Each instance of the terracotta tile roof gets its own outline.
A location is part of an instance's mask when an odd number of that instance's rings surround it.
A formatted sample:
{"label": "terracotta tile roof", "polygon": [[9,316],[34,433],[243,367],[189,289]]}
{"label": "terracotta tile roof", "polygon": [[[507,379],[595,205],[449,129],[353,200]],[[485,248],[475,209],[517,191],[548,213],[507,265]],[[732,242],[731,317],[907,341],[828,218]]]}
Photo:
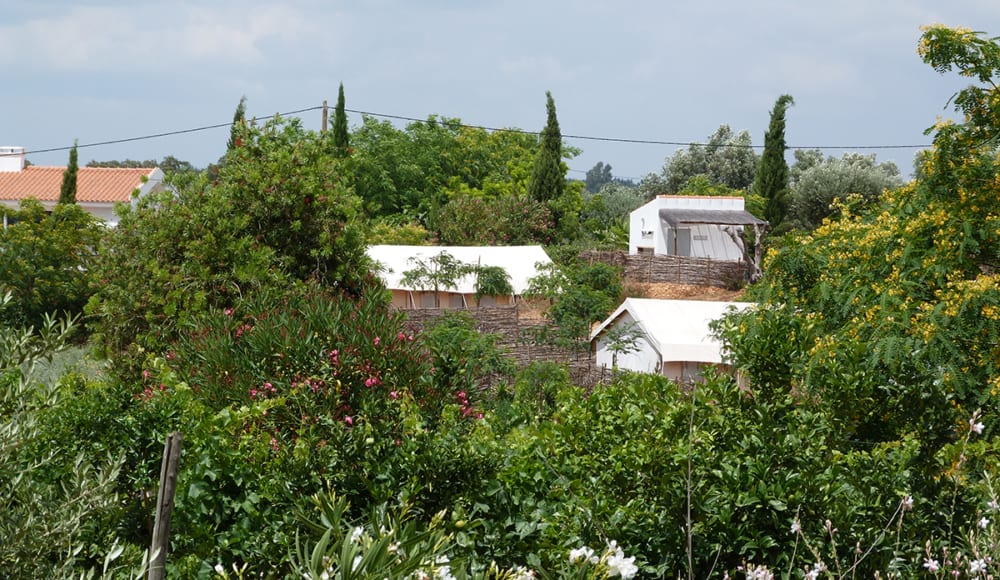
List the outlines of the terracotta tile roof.
{"label": "terracotta tile roof", "polygon": [[[142,177],[151,175],[155,168],[99,168],[81,167],[78,172],[77,191],[77,202],[99,202],[109,203],[130,201],[133,190],[142,186]],[[18,172],[0,172],[0,201],[25,199],[33,197],[41,201],[58,201],[65,167],[45,166],[29,166]]]}

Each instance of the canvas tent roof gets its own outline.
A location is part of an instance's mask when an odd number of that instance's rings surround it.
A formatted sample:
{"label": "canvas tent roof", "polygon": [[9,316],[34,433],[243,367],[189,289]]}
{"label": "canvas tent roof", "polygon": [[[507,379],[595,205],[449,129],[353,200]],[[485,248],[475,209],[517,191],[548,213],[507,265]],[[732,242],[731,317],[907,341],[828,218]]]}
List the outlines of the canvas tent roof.
{"label": "canvas tent roof", "polygon": [[[538,274],[536,263],[551,263],[551,259],[540,245],[526,246],[418,246],[374,245],[367,248],[367,255],[382,266],[382,271],[378,273],[389,289],[418,290],[403,285],[401,281],[405,272],[415,268],[414,258],[425,261],[445,251],[459,261],[469,264],[477,264],[487,266],[499,266],[505,269],[510,276],[515,295],[521,295],[526,291],[530,279]],[[440,290],[470,294],[475,292],[475,276],[467,275],[460,280],[456,288],[443,288]]]}
{"label": "canvas tent roof", "polygon": [[659,210],[659,218],[675,229],[680,224],[707,224],[730,225],[765,225],[769,223],[756,217],[744,210],[683,209],[665,208]]}
{"label": "canvas tent roof", "polygon": [[627,312],[635,322],[637,326],[661,356],[663,362],[689,362],[722,363],[721,344],[710,335],[709,323],[722,317],[731,308],[742,310],[754,304],[748,303],[686,300],[670,300],[626,298],[622,305],[594,330],[591,336],[592,343],[612,324]]}

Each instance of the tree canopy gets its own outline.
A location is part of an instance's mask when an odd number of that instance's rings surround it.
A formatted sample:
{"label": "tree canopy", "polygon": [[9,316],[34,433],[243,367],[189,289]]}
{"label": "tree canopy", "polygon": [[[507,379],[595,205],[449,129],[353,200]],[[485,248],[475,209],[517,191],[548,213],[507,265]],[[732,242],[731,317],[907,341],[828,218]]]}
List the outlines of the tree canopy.
{"label": "tree canopy", "polygon": [[[965,122],[940,121],[933,129],[934,145],[917,180],[888,192],[872,205],[847,196],[832,219],[807,235],[789,236],[768,258],[765,278],[755,293],[767,306],[747,315],[731,338],[736,359],[747,364],[752,383],[803,390],[823,400],[837,417],[843,438],[863,445],[913,436],[921,441],[923,466],[930,469],[936,452],[957,436],[954,426],[964,424],[977,408],[997,408],[1000,398],[1000,219],[994,209],[1000,204],[1000,187],[995,177],[1000,168],[994,136],[1000,128],[1000,88],[1000,47],[993,41],[966,29],[933,26],[925,29],[918,49],[924,60],[938,71],[953,70],[980,83],[960,91],[953,99]],[[766,349],[774,356],[759,356]]]}
{"label": "tree canopy", "polygon": [[723,124],[707,139],[704,145],[691,145],[685,150],[680,148],[671,157],[667,158],[660,174],[651,174],[646,177],[642,186],[648,195],[678,193],[691,178],[698,175],[705,175],[714,183],[733,189],[748,190],[753,182],[759,158],[751,146],[752,142],[749,132],[745,131],[735,134],[728,125]]}

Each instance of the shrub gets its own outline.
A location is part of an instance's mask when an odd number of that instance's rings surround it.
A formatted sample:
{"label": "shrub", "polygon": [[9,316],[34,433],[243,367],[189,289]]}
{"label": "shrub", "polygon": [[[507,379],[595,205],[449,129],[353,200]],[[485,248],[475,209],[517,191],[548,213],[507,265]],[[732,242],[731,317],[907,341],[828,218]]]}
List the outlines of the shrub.
{"label": "shrub", "polygon": [[466,195],[459,195],[448,201],[434,216],[433,225],[442,244],[451,245],[517,245],[547,243],[553,240],[553,224],[551,212],[543,203],[528,199],[522,199],[514,195],[505,195],[494,198]]}
{"label": "shrub", "polygon": [[340,181],[338,165],[324,136],[302,130],[298,122],[276,119],[257,129],[247,129],[239,146],[230,151],[215,183],[197,182],[175,194],[171,192],[145,198],[134,208],[122,208],[120,225],[108,234],[94,269],[95,296],[88,305],[96,340],[108,357],[133,350],[160,351],[182,326],[212,307],[221,308],[259,288],[285,288],[291,281],[311,278],[355,296],[369,270],[357,217],[359,201]]}
{"label": "shrub", "polygon": [[87,271],[94,266],[94,251],[102,232],[99,222],[76,204],[58,204],[49,214],[36,199],[22,201],[18,211],[2,210],[11,225],[0,231],[0,293],[5,289],[11,293],[13,299],[0,313],[0,324],[11,326],[27,326],[42,327],[45,314],[78,316],[92,293],[87,280]]}

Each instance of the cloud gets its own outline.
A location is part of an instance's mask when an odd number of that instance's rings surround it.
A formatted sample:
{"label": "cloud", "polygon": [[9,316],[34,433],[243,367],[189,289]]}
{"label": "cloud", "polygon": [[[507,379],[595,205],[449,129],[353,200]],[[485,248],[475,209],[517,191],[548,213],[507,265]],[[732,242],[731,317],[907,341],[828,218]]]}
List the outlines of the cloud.
{"label": "cloud", "polygon": [[117,71],[122,68],[165,69],[210,63],[214,65],[237,65],[258,63],[264,56],[269,43],[297,45],[323,37],[321,26],[312,21],[296,7],[278,3],[177,4],[163,5],[138,3],[115,6],[74,6],[54,16],[33,14],[0,27],[0,52],[18,55],[14,65],[36,69],[63,71]]}
{"label": "cloud", "polygon": [[0,27],[0,52],[14,56],[12,65],[25,64],[67,70],[99,67],[111,60],[118,60],[113,57],[141,40],[141,30],[131,15],[118,9],[103,7],[75,7],[56,17],[34,18]]}

